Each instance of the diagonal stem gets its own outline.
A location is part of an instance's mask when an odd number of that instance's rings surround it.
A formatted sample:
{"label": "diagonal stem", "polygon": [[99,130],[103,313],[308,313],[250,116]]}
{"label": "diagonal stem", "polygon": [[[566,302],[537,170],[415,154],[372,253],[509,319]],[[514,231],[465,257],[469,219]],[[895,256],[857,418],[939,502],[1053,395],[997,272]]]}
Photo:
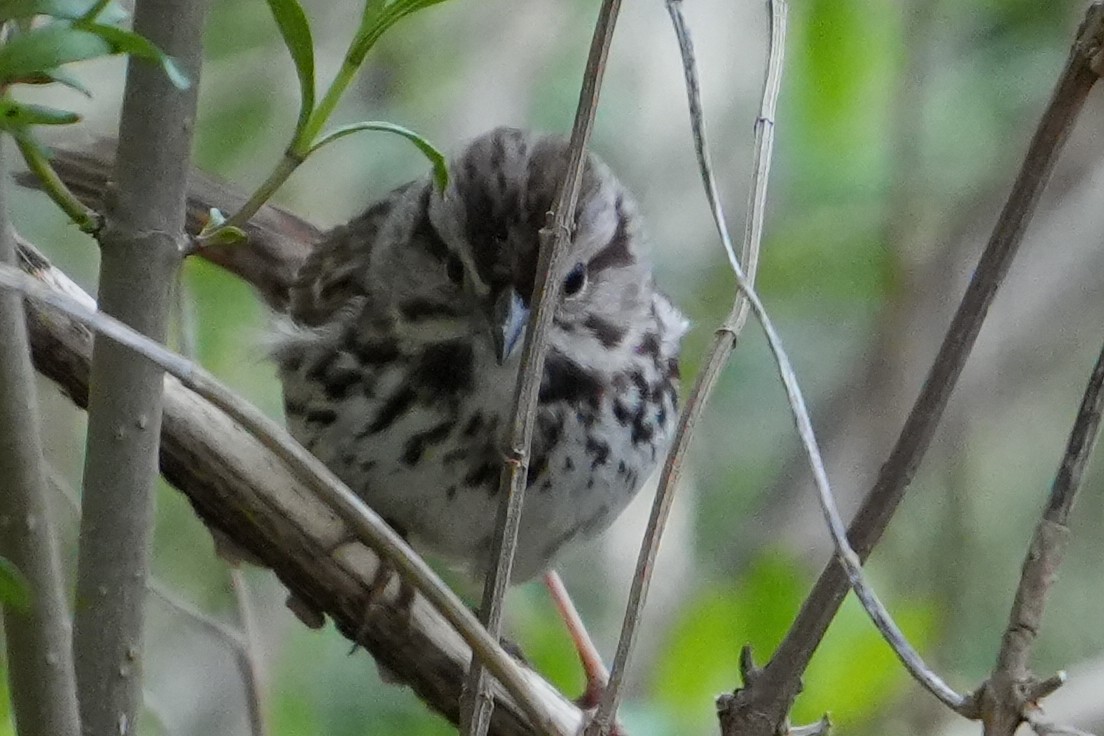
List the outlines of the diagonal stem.
{"label": "diagonal stem", "polygon": [[[624,678],[647,596],[655,559],[681,471],[684,458],[697,423],[746,322],[749,304],[747,296],[742,289],[737,292],[730,314],[716,334],[677,426],[672,446],[668,453],[640,552],[608,685],[594,717],[586,732],[587,736],[601,736],[608,733],[615,719]],[[755,162],[749,194],[748,214],[742,253],[748,268],[748,279],[753,279],[758,262],[773,142],[775,109],[779,90],[784,53],[786,6],[784,0],[773,0],[770,4],[770,42],[761,105],[755,128]],[[728,233],[708,155],[693,48],[678,0],[670,0],[668,6],[682,54],[695,147],[706,193],[717,228],[734,272],[743,275]]]}
{"label": "diagonal stem", "polygon": [[[1071,50],[1070,57],[1034,135],[1011,192],[907,421],[872,490],[868,493],[847,533],[860,560],[866,560],[899,504],[928,445],[994,297],[1007,272],[1059,154],[1092,86],[1098,79],[1099,52],[1104,41],[1104,14],[1098,2],[1089,8]],[[732,732],[767,733],[763,713],[769,713],[771,723],[779,723],[799,690],[801,676],[851,585],[842,567],[834,561],[825,568],[790,629],[757,682],[739,692],[740,710],[730,714]]]}

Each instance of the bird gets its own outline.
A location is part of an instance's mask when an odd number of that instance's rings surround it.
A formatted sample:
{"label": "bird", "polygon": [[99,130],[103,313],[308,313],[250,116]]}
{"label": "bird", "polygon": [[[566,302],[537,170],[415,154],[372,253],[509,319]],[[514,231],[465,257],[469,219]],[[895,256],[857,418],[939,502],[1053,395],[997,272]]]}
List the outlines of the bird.
{"label": "bird", "polygon": [[[324,233],[280,208],[268,207],[246,224],[249,246],[209,244],[197,252],[252,284],[274,313],[267,347],[281,382],[288,431],[415,547],[478,578],[490,568],[492,542],[523,340],[531,311],[542,230],[567,168],[569,145],[565,139],[501,126],[473,139],[447,164],[448,182],[442,189],[431,173],[397,187],[344,224]],[[549,575],[564,549],[605,531],[636,495],[669,447],[677,421],[680,343],[689,325],[684,315],[656,285],[641,217],[632,196],[599,157],[587,152],[568,248],[555,277],[560,283],[539,390],[527,481],[511,583],[519,584],[543,575],[562,614],[566,602],[558,579]],[[90,151],[56,151],[54,163],[63,179],[91,206],[101,203],[111,165],[107,142]],[[231,187],[198,171],[189,177],[188,230],[198,233],[214,207],[228,212],[246,199]],[[604,686],[601,660],[565,613],[588,680],[581,705],[593,702]]]}
{"label": "bird", "polygon": [[[271,352],[282,386],[289,432],[418,549],[460,566],[477,579],[495,562],[490,558],[522,343],[530,314],[543,227],[567,167],[569,144],[562,138],[502,126],[474,139],[448,164],[449,183],[441,190],[429,174],[395,189],[347,223],[320,237],[290,286],[285,312],[275,322]],[[525,494],[511,583],[521,583],[550,571],[563,549],[601,533],[625,509],[661,460],[672,438],[678,412],[679,348],[689,322],[655,283],[641,219],[632,196],[600,159],[587,153],[568,249],[554,278],[561,282],[540,383]],[[588,692],[596,692],[598,674],[587,666]]]}
{"label": "bird", "polygon": [[[284,407],[291,434],[416,545],[482,576],[487,571],[521,345],[530,311],[542,228],[567,164],[568,145],[561,139],[501,127],[472,141],[451,164],[448,187],[439,192],[430,176],[401,186],[317,243],[300,270],[271,349],[284,390]],[[678,349],[688,322],[654,282],[634,201],[605,165],[591,154],[586,159],[571,241],[565,258],[542,379],[512,582],[524,582],[547,570],[564,547],[604,531],[633,498],[666,450],[677,418]]]}

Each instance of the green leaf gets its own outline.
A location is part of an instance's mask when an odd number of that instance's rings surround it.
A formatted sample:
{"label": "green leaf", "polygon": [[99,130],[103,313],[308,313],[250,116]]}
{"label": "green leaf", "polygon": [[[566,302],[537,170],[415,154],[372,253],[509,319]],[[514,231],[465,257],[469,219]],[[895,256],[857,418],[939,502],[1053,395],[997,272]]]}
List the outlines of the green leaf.
{"label": "green leaf", "polygon": [[132,31],[98,23],[81,24],[81,28],[93,34],[109,44],[113,53],[123,53],[159,64],[164,70],[170,81],[179,89],[187,89],[190,85],[190,81],[173,59],[148,40]]}
{"label": "green leaf", "polygon": [[84,95],[85,97],[92,98],[92,92],[76,77],[61,69],[56,69],[41,72],[43,82],[31,82],[34,83],[56,83],[70,88]]}
{"label": "green leaf", "polygon": [[29,609],[31,604],[29,583],[17,567],[6,558],[0,557],[0,603],[20,611],[25,611]]}
{"label": "green leaf", "polygon": [[326,145],[351,134],[362,131],[381,131],[388,132],[402,136],[414,144],[430,161],[433,167],[435,184],[443,191],[448,182],[448,174],[445,156],[425,138],[411,130],[396,124],[380,121],[365,121],[341,126],[325,134],[312,143],[306,154],[309,155]]}
{"label": "green leaf", "polygon": [[[40,15],[65,20],[91,20],[96,19],[104,23],[117,23],[129,16],[115,1],[108,2],[101,8],[96,0],[0,0],[0,21],[29,18]],[[97,11],[93,17],[88,17],[93,11]]]}
{"label": "green leaf", "polygon": [[31,125],[66,125],[80,121],[80,116],[73,112],[32,104],[19,103],[9,99],[0,99],[0,129],[9,130],[23,129]]}
{"label": "green leaf", "polygon": [[391,2],[379,3],[373,10],[370,5],[366,6],[362,22],[347,54],[346,63],[359,67],[362,63],[367,53],[379,38],[392,26],[404,17],[420,10],[445,1],[446,0],[395,0]]}
{"label": "green leaf", "polygon": [[313,45],[310,25],[298,0],[268,0],[268,4],[287,48],[292,58],[299,79],[301,100],[299,116],[296,128],[297,132],[303,129],[314,107],[315,92]]}
{"label": "green leaf", "polygon": [[98,34],[57,23],[33,29],[26,33],[16,36],[0,47],[0,80],[6,83],[52,70],[63,64],[106,56],[116,52],[111,44]]}
{"label": "green leaf", "polygon": [[241,228],[226,225],[227,218],[218,208],[209,208],[208,218],[197,238],[203,246],[216,245],[232,245],[244,242],[248,239],[247,235]]}
{"label": "green leaf", "polygon": [[74,20],[80,18],[93,4],[92,0],[0,0],[0,21],[28,18],[39,15],[45,15],[63,19]]}

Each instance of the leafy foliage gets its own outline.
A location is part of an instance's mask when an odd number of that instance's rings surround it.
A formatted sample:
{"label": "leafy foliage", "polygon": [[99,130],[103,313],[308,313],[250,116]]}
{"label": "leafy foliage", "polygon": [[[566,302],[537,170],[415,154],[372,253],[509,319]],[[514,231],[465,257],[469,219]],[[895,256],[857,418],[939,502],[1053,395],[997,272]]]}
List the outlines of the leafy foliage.
{"label": "leafy foliage", "polygon": [[61,67],[72,63],[123,54],[160,65],[174,86],[185,90],[190,82],[174,60],[141,35],[113,25],[126,17],[110,0],[0,0],[0,23],[6,23],[7,36],[0,47],[0,129],[14,138],[28,166],[40,179],[44,189],[66,214],[86,232],[94,232],[99,226],[99,217],[80,204],[53,172],[48,162],[48,153],[35,137],[34,128],[40,125],[69,125],[81,120],[75,112],[21,103],[11,96],[12,86],[20,84],[61,84],[89,96],[88,89]]}

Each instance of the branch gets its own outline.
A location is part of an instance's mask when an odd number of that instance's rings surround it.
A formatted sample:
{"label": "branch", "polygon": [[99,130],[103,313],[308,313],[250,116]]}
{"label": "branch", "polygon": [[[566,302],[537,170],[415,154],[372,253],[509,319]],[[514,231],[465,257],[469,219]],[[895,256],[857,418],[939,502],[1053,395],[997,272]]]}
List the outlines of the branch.
{"label": "branch", "polygon": [[[547,348],[547,341],[561,284],[553,274],[559,273],[558,265],[567,249],[581,184],[587,145],[592,127],[608,52],[620,6],[620,0],[603,0],[594,31],[569,144],[567,166],[558,190],[555,205],[539,235],[539,256],[532,300],[534,311],[527,328],[514,397],[509,449],[500,479],[500,501],[490,558],[496,562],[485,583],[479,615],[491,635],[497,638],[500,629],[503,599],[510,579],[527,479],[530,446],[537,415],[536,408]],[[492,704],[486,697],[481,663],[473,659],[468,680],[470,700],[462,724],[462,731],[473,736],[482,736],[486,731]]]}
{"label": "branch", "polygon": [[[917,400],[875,486],[870,490],[849,530],[849,537],[861,561],[868,557],[896,509],[928,445],[990,305],[1007,272],[1055,161],[1091,88],[1098,78],[1098,55],[1104,33],[1104,14],[1099,3],[1090,7],[1071,50],[1070,57],[1036,131],[1011,192]],[[736,733],[770,734],[772,725],[782,722],[800,688],[800,677],[851,585],[847,575],[835,560],[825,568],[782,643],[755,684],[738,691],[721,717]]]}
{"label": "branch", "polygon": [[[1012,736],[1022,722],[1036,720],[1032,724],[1041,735],[1043,719],[1037,713],[1037,702],[1065,683],[1064,672],[1042,681],[1031,674],[1029,662],[1037,635],[1041,628],[1046,603],[1069,541],[1068,517],[1081,483],[1084,468],[1098,438],[1104,395],[1104,347],[1091,374],[1042,518],[1036,528],[1023,564],[1021,576],[995,667],[989,678],[972,696],[970,717],[983,720],[985,736]],[[1047,723],[1046,733],[1072,733]]]}
{"label": "branch", "polygon": [[[473,642],[488,668],[503,685],[495,690],[499,705],[491,725],[495,734],[575,734],[582,714],[536,674],[520,668],[486,632],[464,605],[383,521],[280,428],[232,395],[196,367],[91,309],[90,298],[26,245],[21,250],[23,268],[51,286],[44,286],[0,267],[0,282],[34,294],[28,305],[28,321],[35,364],[80,406],[87,405],[90,334],[80,323],[89,322],[160,360],[161,367],[217,400],[217,405],[185,387],[177,378],[166,379],[164,424],[162,428],[161,467],[167,480],[186,494],[202,519],[271,567],[299,600],[332,617],[342,634],[363,644],[381,664],[408,683],[432,707],[455,722],[463,673],[472,655],[467,642]],[[382,555],[426,598],[416,597],[408,614],[394,606],[394,596],[373,596],[370,592]],[[79,321],[57,315],[57,308],[78,316]],[[355,536],[364,546],[349,541]]]}
{"label": "branch", "polygon": [[[5,633],[8,677],[15,725],[23,736],[79,736],[80,730],[72,656],[70,622],[46,494],[47,485],[33,369],[28,354],[28,340],[22,299],[15,293],[0,294],[0,428],[0,477],[5,480],[0,496],[0,555],[20,572],[28,585],[23,607],[13,600],[3,605],[3,629]],[[0,159],[0,264],[15,264],[15,243],[7,212],[7,173]]]}
{"label": "branch", "polygon": [[[636,634],[646,600],[656,557],[682,468],[683,460],[699,419],[746,322],[749,305],[748,297],[742,287],[737,292],[730,315],[717,331],[684,409],[680,414],[671,448],[667,454],[639,555],[608,685],[586,735],[597,736],[607,733],[615,717],[626,670],[634,647]],[[784,52],[786,5],[783,0],[773,0],[770,4],[770,39],[761,105],[755,126],[755,161],[749,195],[748,214],[742,253],[748,276],[743,287],[755,277],[760,246],[772,149],[775,111],[780,84]],[[717,192],[708,154],[693,47],[682,14],[679,0],[670,0],[667,5],[679,43],[685,76],[694,143],[703,182],[715,223],[734,272],[743,274],[730,239]]]}
{"label": "branch", "polygon": [[[154,496],[162,407],[163,371],[111,341],[96,341],[92,355],[82,517],[79,539],[74,649],[82,726],[86,733],[103,734],[129,731],[137,718],[142,699],[141,676],[145,586],[149,574]],[[118,186],[108,198],[103,229],[97,235],[101,250],[98,304],[102,310],[156,340],[163,340],[168,320],[171,287],[182,256],[185,196],[200,65],[205,1],[137,0],[133,30],[182,63],[192,83],[187,91],[178,89],[159,66],[132,57],[128,64],[120,128],[120,146],[115,176]]]}
{"label": "branch", "polygon": [[[246,236],[245,242],[206,245],[195,254],[240,277],[259,291],[263,298],[278,311],[286,311],[289,289],[312,244],[321,238],[322,230],[284,209],[270,204],[264,206],[242,228]],[[52,145],[54,169],[68,187],[88,206],[98,211],[104,207],[104,194],[110,190],[110,173],[113,165],[115,141],[101,139],[89,150],[68,149],[61,145]],[[236,211],[246,200],[246,196],[237,188],[216,177],[192,168],[187,175],[188,192],[185,229],[190,238],[197,237],[208,220],[211,210]],[[20,185],[41,189],[41,183],[36,177],[17,172],[15,179]]]}
{"label": "branch", "polygon": [[[240,565],[235,561],[227,561],[228,581],[234,595],[241,635],[237,637],[240,645],[235,647],[236,659],[242,681],[251,736],[268,736],[269,731],[265,715],[265,694],[263,685],[261,645],[253,607],[247,581]],[[178,273],[173,292],[173,315],[181,351],[185,357],[194,360],[197,353],[197,328],[193,302],[189,288],[182,275]],[[169,601],[173,597],[169,591],[163,589],[159,592],[164,600]]]}
{"label": "branch", "polygon": [[[245,699],[247,703],[250,726],[252,736],[265,736],[266,731],[261,705],[259,668],[255,666],[249,632],[245,631],[240,632],[214,618],[180,597],[152,574],[147,580],[147,590],[185,620],[191,622],[226,646],[233,652],[242,680]],[[48,468],[47,474],[54,491],[64,500],[68,509],[79,522],[80,508],[78,493],[65,482],[53,468]],[[147,712],[156,711],[149,690],[142,693]],[[240,567],[232,567],[233,571],[240,572]]]}

